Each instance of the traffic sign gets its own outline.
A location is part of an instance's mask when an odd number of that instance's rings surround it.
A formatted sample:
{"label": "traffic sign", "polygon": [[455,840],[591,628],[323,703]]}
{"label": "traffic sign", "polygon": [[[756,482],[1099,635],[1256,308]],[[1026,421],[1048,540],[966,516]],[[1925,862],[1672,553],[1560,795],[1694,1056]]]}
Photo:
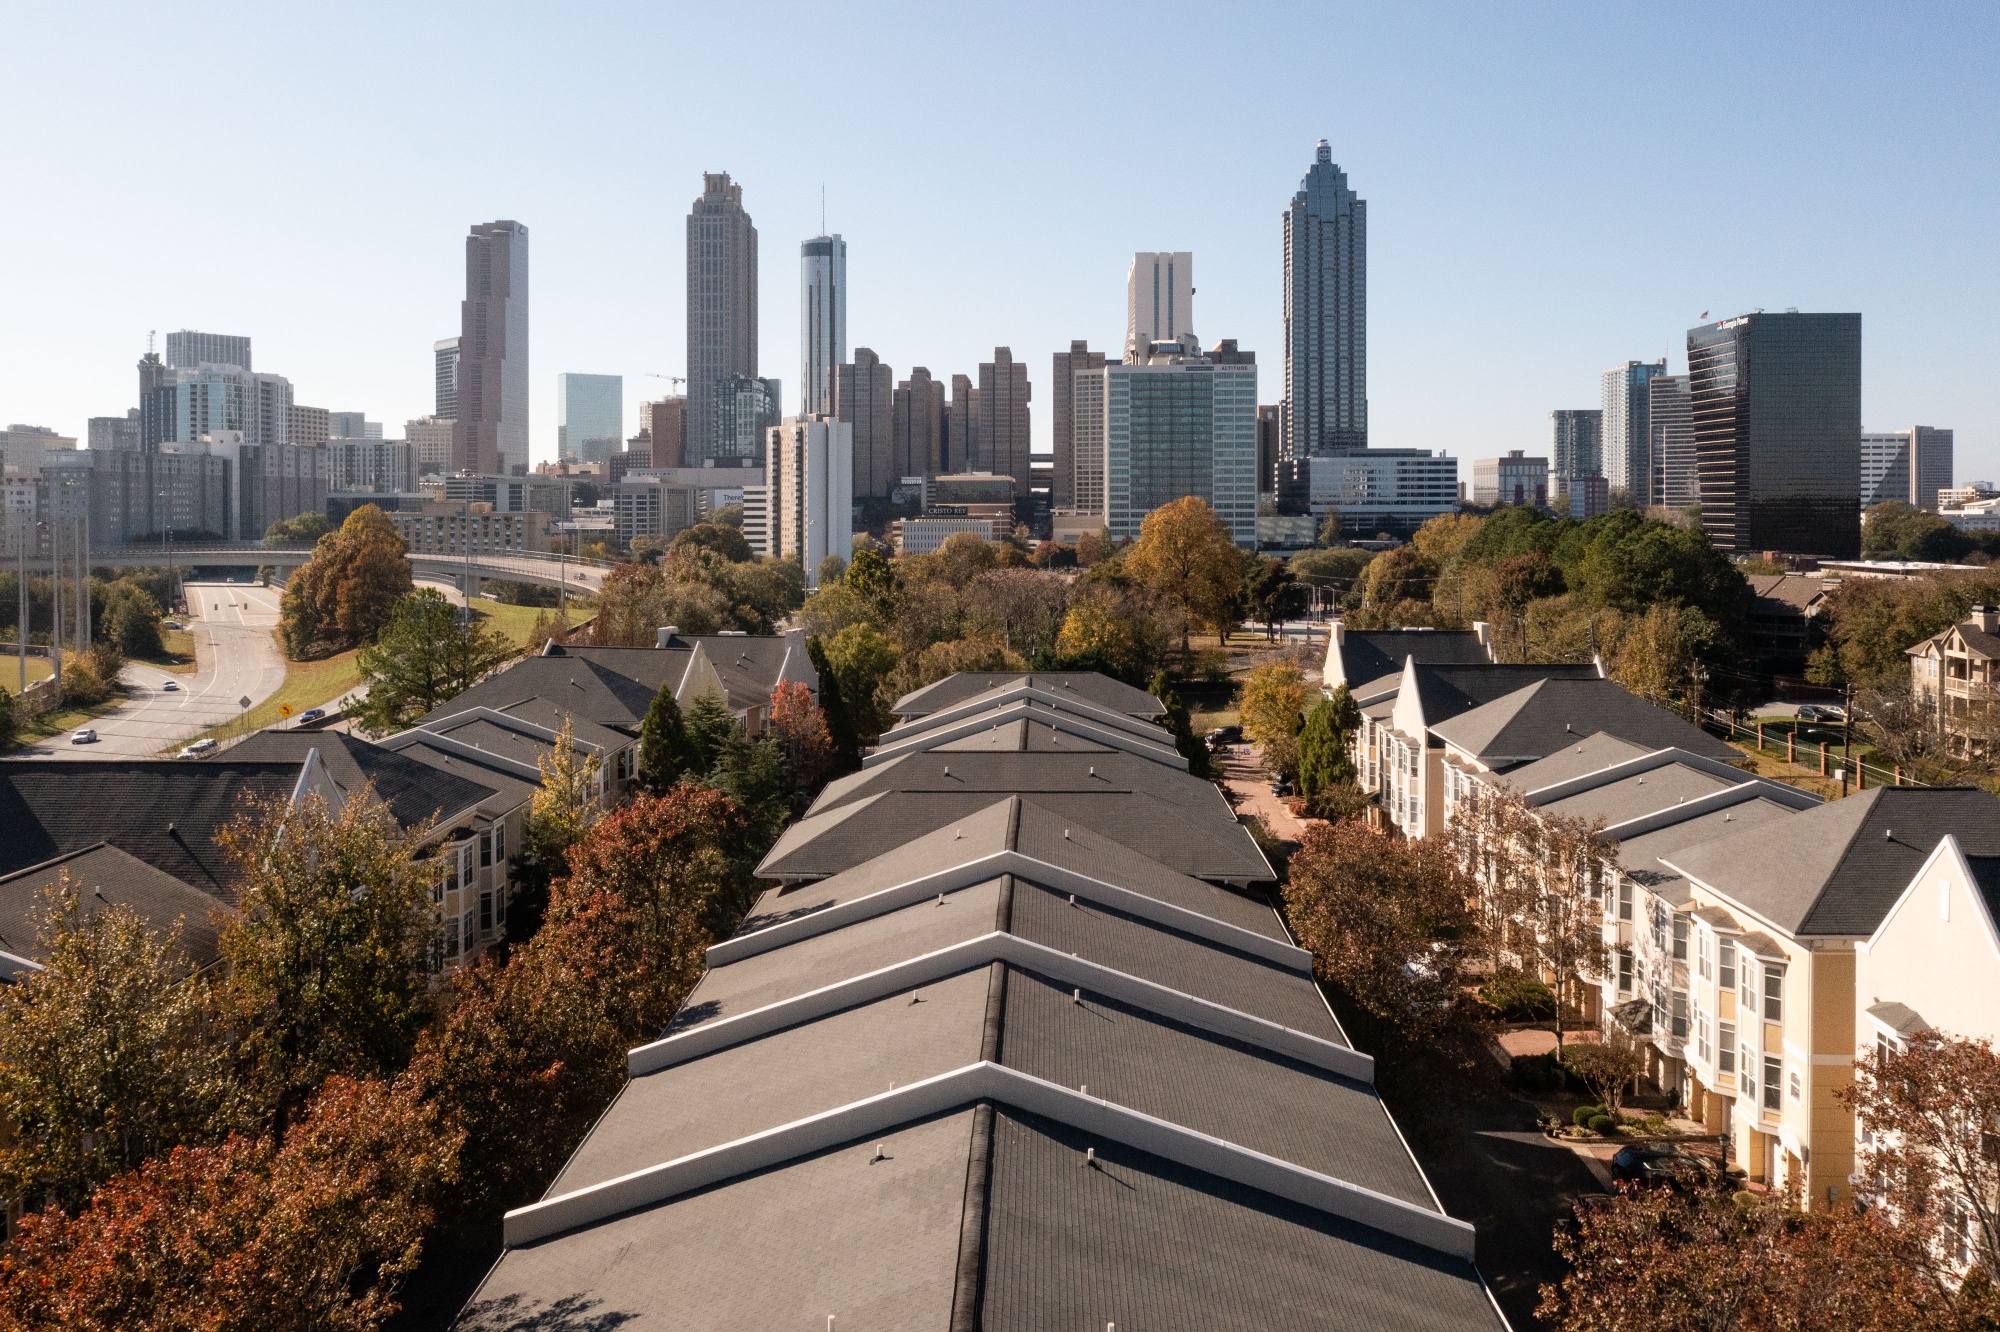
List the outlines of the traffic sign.
{"label": "traffic sign", "polygon": [[292,707],[287,704],[281,704],[279,710],[281,718],[288,718],[292,715],[293,711]]}

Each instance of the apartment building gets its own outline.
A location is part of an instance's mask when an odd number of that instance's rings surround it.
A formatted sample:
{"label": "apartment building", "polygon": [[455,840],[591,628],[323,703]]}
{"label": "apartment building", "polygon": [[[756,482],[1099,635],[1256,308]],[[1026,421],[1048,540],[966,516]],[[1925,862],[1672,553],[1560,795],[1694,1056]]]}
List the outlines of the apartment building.
{"label": "apartment building", "polygon": [[1990,752],[2000,728],[2000,608],[1982,605],[1972,607],[1967,619],[1906,650],[1911,659],[1912,684],[1915,695],[1933,711],[1939,726],[1956,737],[1961,745],[1972,752]]}

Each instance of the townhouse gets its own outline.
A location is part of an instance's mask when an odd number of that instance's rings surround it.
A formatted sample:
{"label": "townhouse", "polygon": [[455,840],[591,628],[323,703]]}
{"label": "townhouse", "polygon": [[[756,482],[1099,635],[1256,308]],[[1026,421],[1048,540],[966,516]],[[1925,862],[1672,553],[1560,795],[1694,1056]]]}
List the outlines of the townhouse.
{"label": "townhouse", "polygon": [[1935,715],[1938,725],[1972,753],[1988,752],[2000,730],[2000,647],[2000,607],[1973,605],[1967,620],[1951,626],[1907,650],[1911,663],[1913,693]]}
{"label": "townhouse", "polygon": [[[901,701],[879,761],[828,789],[758,871],[777,880],[732,937],[709,948],[709,970],[662,1037],[630,1052],[627,1084],[541,1200],[507,1214],[504,1252],[467,1305],[461,1326],[528,1326],[554,1308],[589,1308],[642,1326],[868,1328],[1248,1326],[1449,1329],[1506,1327],[1472,1262],[1472,1228],[1446,1215],[1373,1086],[1373,1063],[1349,1044],[1267,897],[1271,871],[1240,824],[1211,807],[1172,750],[1144,733],[1156,704],[1083,679],[1027,675],[948,680]],[[757,1236],[753,1279],[743,1268],[744,1235]]]}

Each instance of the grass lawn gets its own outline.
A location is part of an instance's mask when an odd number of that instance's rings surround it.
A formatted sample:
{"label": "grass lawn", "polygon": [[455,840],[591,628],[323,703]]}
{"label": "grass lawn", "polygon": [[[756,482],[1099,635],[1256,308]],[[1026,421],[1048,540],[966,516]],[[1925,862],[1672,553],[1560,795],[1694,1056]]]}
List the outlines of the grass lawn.
{"label": "grass lawn", "polygon": [[104,703],[83,707],[67,707],[43,714],[17,732],[15,742],[18,747],[63,734],[91,720],[116,710],[125,699],[120,691]]}
{"label": "grass lawn", "polygon": [[[555,617],[558,613],[555,608],[509,605],[475,597],[472,602],[473,609],[489,626],[507,637],[519,647],[526,648],[531,630],[538,617],[545,614]],[[581,623],[593,614],[591,610],[578,606],[573,598],[567,612],[567,623],[572,626]]]}
{"label": "grass lawn", "polygon": [[196,652],[192,630],[161,629],[161,637],[165,651],[161,656],[135,659],[167,671],[184,674],[194,673],[197,668]]}
{"label": "grass lawn", "polygon": [[[16,653],[0,654],[0,687],[5,687],[10,694],[18,695],[21,688],[20,659]],[[31,656],[26,659],[27,681],[30,684],[47,677],[53,672],[48,658]]]}
{"label": "grass lawn", "polygon": [[[322,660],[303,662],[288,662],[285,681],[275,693],[234,719],[202,733],[201,737],[224,741],[285,721],[279,708],[289,706],[294,716],[307,709],[329,703],[359,684],[356,651],[348,651]],[[176,752],[189,741],[180,741],[168,747],[168,751]]]}

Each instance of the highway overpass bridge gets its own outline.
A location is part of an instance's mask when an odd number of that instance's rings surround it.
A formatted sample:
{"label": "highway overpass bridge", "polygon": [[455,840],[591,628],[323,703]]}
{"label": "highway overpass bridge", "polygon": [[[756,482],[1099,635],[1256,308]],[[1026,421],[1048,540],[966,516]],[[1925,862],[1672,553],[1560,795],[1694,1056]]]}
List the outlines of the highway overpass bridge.
{"label": "highway overpass bridge", "polygon": [[[542,553],[475,554],[467,555],[412,554],[409,558],[416,578],[453,584],[474,595],[484,580],[502,580],[589,593],[600,591],[610,563]],[[150,543],[136,546],[94,547],[89,556],[93,567],[253,568],[266,565],[287,573],[305,562],[312,553],[310,548],[279,549],[241,543],[200,544],[176,543],[166,546]],[[46,567],[48,559],[44,556],[28,561]]]}

